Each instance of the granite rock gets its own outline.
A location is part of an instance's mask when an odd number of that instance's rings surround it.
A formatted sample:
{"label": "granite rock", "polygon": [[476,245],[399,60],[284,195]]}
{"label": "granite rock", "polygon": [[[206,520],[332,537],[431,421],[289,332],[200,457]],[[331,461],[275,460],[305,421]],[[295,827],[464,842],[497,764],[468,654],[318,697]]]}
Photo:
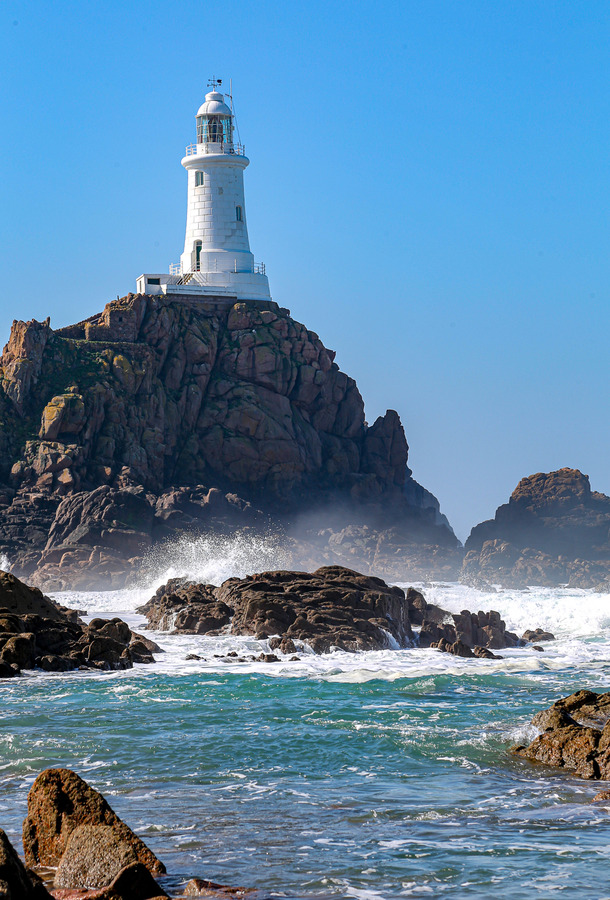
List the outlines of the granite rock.
{"label": "granite rock", "polygon": [[113,839],[127,845],[133,852],[138,862],[142,864],[153,874],[165,874],[165,866],[133,831],[116,815],[102,795],[90,786],[74,772],[67,769],[47,769],[36,778],[28,796],[28,812],[23,827],[23,843],[26,862],[29,866],[58,866],[66,850],[73,831],[80,826],[110,826],[113,830]]}
{"label": "granite rock", "polygon": [[592,588],[609,583],[610,576],[610,497],[591,490],[588,477],[577,470],[564,468],[550,473],[538,473],[521,480],[507,503],[497,508],[495,518],[474,527],[465,545],[466,552],[460,578],[464,582],[476,585],[480,581],[500,584],[505,587],[523,588],[529,585]]}
{"label": "granite rock", "polygon": [[[269,521],[293,542],[294,559],[314,554],[317,563],[349,563],[398,575],[455,574],[461,562],[461,548],[432,495],[415,482],[408,467],[408,445],[397,412],[390,410],[368,427],[357,383],[341,371],[320,338],[274,302],[204,302],[186,297],[130,295],[107,304],[104,312],[74,325],[52,331],[49,322],[14,322],[0,365],[0,551],[8,555],[15,572],[47,588],[120,586],[153,546],[186,532],[241,527],[268,530]],[[317,533],[329,510],[343,510],[324,537]],[[299,529],[297,519],[307,509],[318,521],[317,527]]]}

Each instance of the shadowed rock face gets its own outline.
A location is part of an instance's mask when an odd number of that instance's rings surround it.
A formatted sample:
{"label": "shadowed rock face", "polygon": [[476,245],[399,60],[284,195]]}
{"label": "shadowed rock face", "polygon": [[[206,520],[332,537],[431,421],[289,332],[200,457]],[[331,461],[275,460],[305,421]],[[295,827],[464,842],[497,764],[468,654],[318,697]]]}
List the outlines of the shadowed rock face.
{"label": "shadowed rock face", "polygon": [[25,868],[17,853],[10,843],[4,831],[0,830],[0,896],[5,900],[52,900],[52,896],[46,889],[41,881],[34,873]]}
{"label": "shadowed rock face", "polygon": [[[341,507],[345,514],[333,524],[332,533],[340,536],[333,547],[312,530],[304,536],[303,556],[311,551],[321,561],[343,559],[355,542],[344,531],[352,525],[359,531],[360,557],[376,565],[403,552],[407,559],[424,558],[421,574],[449,575],[459,564],[459,546],[434,497],[414,482],[407,466],[408,447],[398,414],[391,409],[368,428],[361,396],[355,382],[340,370],[319,338],[273,302],[239,303],[131,295],[107,305],[104,315],[54,332],[48,322],[15,322],[0,362],[0,550],[8,555],[18,574],[29,576],[38,570],[40,584],[64,587],[74,575],[79,587],[119,584],[150,547],[187,527],[268,527],[270,515],[276,528],[287,530],[302,510]],[[367,527],[374,532],[375,549],[363,546],[373,537],[361,531]],[[89,584],[85,573],[98,573]]]}
{"label": "shadowed rock face", "polygon": [[514,747],[513,752],[524,758],[551,766],[569,769],[582,778],[610,780],[610,695],[583,690],[557,701],[550,708],[535,715],[531,723],[542,731],[529,746]]}
{"label": "shadowed rock face", "polygon": [[490,582],[509,587],[523,587],[529,584],[550,586],[565,585],[588,588],[610,582],[610,497],[591,491],[588,477],[577,470],[562,469],[552,473],[539,473],[522,480],[513,493],[508,503],[498,508],[494,519],[477,525],[472,531],[465,545],[466,554],[460,579],[468,583]]}
{"label": "shadowed rock face", "polygon": [[75,611],[66,610],[53,602],[38,590],[22,583],[11,574],[0,571],[0,678],[16,676],[23,669],[40,668],[47,671],[69,671],[77,668],[124,669],[132,667],[134,662],[149,663],[155,662],[151,650],[160,648],[142,636],[132,633],[126,623],[117,618],[110,620],[93,619],[86,627]]}

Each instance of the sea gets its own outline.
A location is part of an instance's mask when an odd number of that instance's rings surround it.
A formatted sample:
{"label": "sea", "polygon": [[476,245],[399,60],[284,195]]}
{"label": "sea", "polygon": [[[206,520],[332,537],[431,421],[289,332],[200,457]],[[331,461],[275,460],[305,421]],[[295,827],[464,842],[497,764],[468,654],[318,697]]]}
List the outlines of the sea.
{"label": "sea", "polygon": [[[164,650],[155,663],[119,672],[31,673],[0,684],[0,825],[19,849],[28,791],[36,775],[46,767],[69,766],[105,795],[111,805],[167,865],[168,874],[160,883],[175,897],[191,876],[258,889],[262,896],[372,900],[411,897],[468,898],[610,898],[610,802],[591,802],[602,785],[514,757],[510,747],[533,739],[532,714],[580,688],[610,690],[610,595],[571,589],[477,590],[453,583],[417,584],[428,600],[451,611],[496,609],[513,632],[542,626],[557,636],[541,653],[530,648],[502,650],[503,660],[460,659],[438,651],[413,648],[361,653],[301,654],[299,661],[238,662],[226,653],[253,656],[269,649],[267,643],[244,637],[182,636],[148,632]],[[145,620],[134,611],[170,576],[182,574],[219,585],[226,577],[285,566],[282,548],[271,541],[204,538],[173,546],[163,557],[151,558],[145,574],[127,590],[55,593],[55,599],[99,617],[120,616],[138,631]]]}

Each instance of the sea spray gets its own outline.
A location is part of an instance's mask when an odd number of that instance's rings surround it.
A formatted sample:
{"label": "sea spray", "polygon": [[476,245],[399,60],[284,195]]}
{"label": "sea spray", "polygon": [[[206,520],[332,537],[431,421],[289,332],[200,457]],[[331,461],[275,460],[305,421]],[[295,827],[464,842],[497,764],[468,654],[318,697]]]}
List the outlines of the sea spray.
{"label": "sea spray", "polygon": [[229,577],[241,577],[263,571],[288,568],[290,564],[290,556],[282,545],[280,536],[274,533],[262,534],[237,533],[232,535],[223,535],[211,532],[194,536],[185,536],[156,546],[150,550],[138,573],[137,586],[142,589],[147,588],[152,592],[171,578],[184,577],[197,582],[219,585]]}

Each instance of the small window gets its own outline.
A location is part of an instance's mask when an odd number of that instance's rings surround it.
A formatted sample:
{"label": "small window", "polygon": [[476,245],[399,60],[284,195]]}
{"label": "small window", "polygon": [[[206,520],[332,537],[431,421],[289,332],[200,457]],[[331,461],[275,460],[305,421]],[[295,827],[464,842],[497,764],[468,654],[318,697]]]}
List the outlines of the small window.
{"label": "small window", "polygon": [[146,282],[150,285],[160,285],[160,278],[148,278]]}
{"label": "small window", "polygon": [[195,185],[196,187],[203,186],[204,184],[204,172],[200,171],[196,171],[195,174]]}
{"label": "small window", "polygon": [[218,190],[218,194],[221,195],[225,192],[224,191],[223,187],[219,187]]}
{"label": "small window", "polygon": [[242,221],[242,207],[237,205],[236,210],[236,217],[237,221]]}

